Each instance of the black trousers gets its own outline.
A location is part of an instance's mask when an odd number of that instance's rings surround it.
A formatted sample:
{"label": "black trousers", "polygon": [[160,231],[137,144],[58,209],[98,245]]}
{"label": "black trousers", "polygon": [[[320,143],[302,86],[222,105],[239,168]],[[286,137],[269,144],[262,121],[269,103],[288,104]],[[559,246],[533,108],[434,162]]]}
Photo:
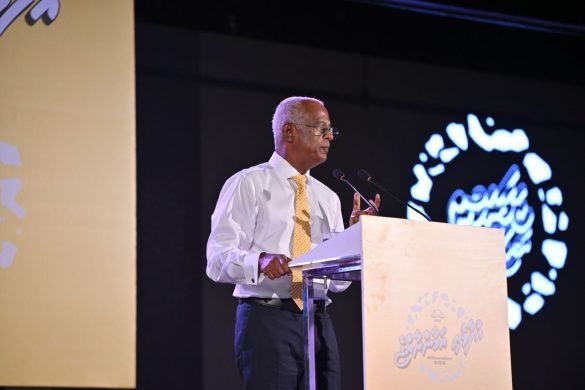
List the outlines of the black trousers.
{"label": "black trousers", "polygon": [[[279,308],[269,307],[247,302],[241,302],[237,309],[234,344],[237,364],[247,390],[305,390],[304,350],[306,337],[305,323],[302,313]],[[317,389],[322,390],[341,390],[341,374],[338,348],[334,329],[329,315],[325,309],[315,313],[315,351],[317,378]]]}

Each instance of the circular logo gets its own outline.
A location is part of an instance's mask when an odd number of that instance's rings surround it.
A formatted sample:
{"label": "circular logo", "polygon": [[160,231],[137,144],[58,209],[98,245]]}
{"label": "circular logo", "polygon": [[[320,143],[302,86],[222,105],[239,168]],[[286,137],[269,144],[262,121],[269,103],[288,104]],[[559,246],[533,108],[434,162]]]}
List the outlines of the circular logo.
{"label": "circular logo", "polygon": [[394,364],[397,368],[405,369],[413,364],[433,382],[448,383],[455,381],[463,372],[465,368],[465,359],[471,352],[473,344],[481,342],[484,334],[483,323],[481,319],[468,318],[465,309],[446,293],[436,291],[431,293],[426,293],[419,297],[416,303],[410,307],[406,322],[405,333],[399,336],[400,350],[394,354]]}
{"label": "circular logo", "polygon": [[[519,278],[520,291],[509,291],[508,306],[509,327],[513,330],[520,326],[524,312],[534,317],[545,305],[545,298],[555,294],[558,273],[565,265],[568,253],[568,245],[559,237],[569,226],[569,217],[563,208],[563,192],[552,180],[552,168],[538,153],[530,149],[529,139],[524,129],[494,129],[495,119],[487,117],[484,123],[490,131],[486,132],[477,115],[467,114],[467,123],[449,123],[444,132],[431,134],[413,169],[416,181],[410,188],[410,205],[424,211],[424,206],[431,204],[433,189],[457,161],[466,160],[461,156],[480,153],[494,155],[494,165],[483,165],[473,168],[463,162],[459,168],[468,171],[472,168],[484,181],[461,189],[452,176],[449,185],[454,185],[445,201],[446,214],[448,223],[505,229],[506,261],[506,271],[508,278]],[[407,219],[421,219],[418,214],[407,208]]]}

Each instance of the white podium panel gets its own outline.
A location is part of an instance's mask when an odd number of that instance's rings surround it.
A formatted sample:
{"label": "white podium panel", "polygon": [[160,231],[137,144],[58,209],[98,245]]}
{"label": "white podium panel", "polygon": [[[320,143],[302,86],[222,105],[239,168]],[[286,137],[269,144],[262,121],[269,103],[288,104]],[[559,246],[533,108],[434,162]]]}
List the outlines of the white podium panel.
{"label": "white podium panel", "polygon": [[364,353],[364,388],[371,389],[501,389],[512,389],[506,287],[504,237],[502,230],[365,216],[362,220],[362,309]]}

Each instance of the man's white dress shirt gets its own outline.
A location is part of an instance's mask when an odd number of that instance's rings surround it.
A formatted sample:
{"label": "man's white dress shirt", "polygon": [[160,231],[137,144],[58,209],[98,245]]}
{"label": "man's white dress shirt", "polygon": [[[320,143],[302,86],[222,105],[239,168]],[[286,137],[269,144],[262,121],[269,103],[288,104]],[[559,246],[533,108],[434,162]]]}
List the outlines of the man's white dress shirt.
{"label": "man's white dress shirt", "polygon": [[[296,186],[291,177],[301,174],[275,151],[268,162],[240,171],[228,179],[222,189],[212,219],[211,233],[207,245],[207,275],[216,282],[232,283],[236,285],[233,295],[239,297],[291,298],[291,277],[287,275],[277,279],[271,280],[259,271],[259,255],[264,252],[291,256],[295,210],[294,210]],[[344,228],[339,197],[325,185],[314,178],[307,172],[307,192],[310,208],[311,241],[313,248],[332,232],[341,232]],[[327,287],[315,279],[315,299],[326,299],[327,289],[336,292],[345,290],[351,282],[329,281]]]}

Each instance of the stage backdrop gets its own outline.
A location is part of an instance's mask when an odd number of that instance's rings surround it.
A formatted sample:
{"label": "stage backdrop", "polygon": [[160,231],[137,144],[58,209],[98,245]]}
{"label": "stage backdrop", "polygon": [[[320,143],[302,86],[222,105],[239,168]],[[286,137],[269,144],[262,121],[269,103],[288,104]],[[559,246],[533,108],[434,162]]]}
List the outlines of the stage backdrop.
{"label": "stage backdrop", "polygon": [[29,0],[0,1],[0,264],[0,386],[113,387],[135,387],[136,269],[134,41],[133,4],[132,0]]}

